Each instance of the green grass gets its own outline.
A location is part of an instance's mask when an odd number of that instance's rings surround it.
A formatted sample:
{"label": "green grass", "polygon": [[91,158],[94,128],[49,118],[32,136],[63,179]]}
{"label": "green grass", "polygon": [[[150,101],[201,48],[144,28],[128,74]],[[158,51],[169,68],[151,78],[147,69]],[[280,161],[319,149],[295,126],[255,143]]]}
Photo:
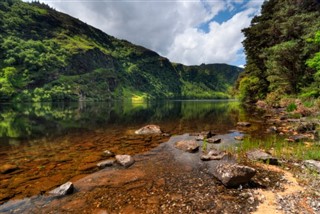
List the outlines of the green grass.
{"label": "green grass", "polygon": [[296,110],[297,110],[297,105],[294,103],[290,103],[287,107],[287,109],[286,107],[287,112],[292,112]]}
{"label": "green grass", "polygon": [[205,152],[207,151],[208,143],[207,145],[207,140],[208,139],[204,138],[202,146],[202,151]]}
{"label": "green grass", "polygon": [[240,158],[245,156],[246,152],[256,149],[260,149],[271,153],[275,157],[280,159],[300,161],[298,160],[310,160],[308,159],[316,160],[320,160],[320,144],[313,142],[289,142],[282,138],[274,136],[263,140],[259,140],[247,138],[245,138],[243,142],[237,147],[230,147],[226,148],[227,151],[238,154]]}

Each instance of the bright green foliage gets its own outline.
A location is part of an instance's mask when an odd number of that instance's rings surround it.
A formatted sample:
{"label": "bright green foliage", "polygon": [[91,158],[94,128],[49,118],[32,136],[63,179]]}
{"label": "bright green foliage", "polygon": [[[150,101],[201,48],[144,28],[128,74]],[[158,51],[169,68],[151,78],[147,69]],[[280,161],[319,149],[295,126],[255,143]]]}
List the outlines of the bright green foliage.
{"label": "bright green foliage", "polygon": [[259,80],[257,77],[249,76],[241,79],[239,86],[239,99],[243,101],[247,99],[247,101],[253,99],[257,98],[257,92],[259,89]]}
{"label": "bright green foliage", "polygon": [[297,110],[297,105],[295,103],[291,103],[287,106],[287,110],[286,108],[287,112],[291,112],[295,110]]}
{"label": "bright green foliage", "polygon": [[[306,64],[310,67],[316,70],[316,71],[314,74],[314,81],[309,87],[304,90],[303,96],[306,97],[319,97],[320,95],[320,52],[317,52],[313,57],[308,60],[307,60]],[[308,40],[320,49],[320,31],[318,31],[313,39]]]}
{"label": "bright green foliage", "polygon": [[280,89],[287,94],[295,94],[299,92],[300,82],[304,74],[303,70],[304,64],[302,60],[300,60],[300,55],[295,53],[299,53],[299,50],[303,47],[300,47],[298,42],[292,40],[287,42],[283,42],[277,45],[273,46],[266,51],[267,53],[266,62],[265,62],[267,69],[266,71],[267,75],[267,79],[269,82],[269,91],[276,91]]}
{"label": "bright green foliage", "polygon": [[186,66],[173,64],[167,59],[160,56],[154,52],[123,40],[119,40],[74,18],[58,12],[39,2],[27,3],[17,0],[2,0],[0,4],[0,71],[0,101],[32,102],[53,101],[88,100],[107,100],[117,98],[142,99],[163,98],[228,98],[227,92],[236,80],[242,69],[233,66],[221,65]]}
{"label": "bright green foliage", "polygon": [[[273,102],[285,95],[298,95],[302,92],[309,92],[309,86],[315,83],[313,77],[315,72],[316,66],[313,60],[308,61],[309,68],[306,63],[309,58],[319,51],[319,46],[310,43],[310,38],[314,37],[315,32],[320,29],[320,1],[310,0],[301,1],[297,0],[287,1],[270,0],[263,3],[261,15],[254,17],[250,27],[243,30],[246,38],[243,43],[247,57],[247,63],[244,74],[241,78],[258,78],[259,81],[254,84],[257,94],[253,97],[251,91],[255,90],[250,87],[243,88],[239,91],[243,100],[250,101],[254,101],[267,98]],[[242,80],[240,79],[237,86],[239,90]],[[311,94],[318,96],[316,92]],[[314,41],[318,40],[316,35]]]}

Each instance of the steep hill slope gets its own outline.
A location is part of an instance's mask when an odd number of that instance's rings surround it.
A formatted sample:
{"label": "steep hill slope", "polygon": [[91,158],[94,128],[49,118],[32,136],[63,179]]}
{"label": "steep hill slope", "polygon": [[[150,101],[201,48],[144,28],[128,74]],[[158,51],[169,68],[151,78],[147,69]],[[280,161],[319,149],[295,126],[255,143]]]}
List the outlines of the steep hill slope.
{"label": "steep hill slope", "polygon": [[173,64],[167,59],[150,50],[110,36],[101,31],[65,14],[58,12],[43,4],[37,3],[25,3],[20,0],[5,0],[0,2],[0,70],[0,101],[50,101],[73,100],[105,100],[115,98],[215,98],[227,97],[226,91],[232,84],[242,70],[234,66],[224,65],[185,66],[177,64]]}

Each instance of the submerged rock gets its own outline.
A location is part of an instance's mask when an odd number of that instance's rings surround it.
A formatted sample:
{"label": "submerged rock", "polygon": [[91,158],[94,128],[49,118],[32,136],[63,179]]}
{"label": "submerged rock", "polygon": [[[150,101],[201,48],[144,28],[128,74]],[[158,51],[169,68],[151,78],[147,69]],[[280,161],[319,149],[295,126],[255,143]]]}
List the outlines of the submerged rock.
{"label": "submerged rock", "polygon": [[141,128],[140,129],[135,131],[135,134],[161,134],[162,132],[159,126],[157,125],[149,125],[145,126]]}
{"label": "submerged rock", "polygon": [[228,156],[228,154],[222,151],[214,150],[210,150],[208,153],[201,156],[200,159],[204,161],[216,160],[220,160],[223,159],[223,158]]}
{"label": "submerged rock", "polygon": [[253,168],[247,166],[235,164],[236,163],[220,163],[222,164],[218,164],[216,168],[212,172],[214,176],[218,179],[227,187],[236,187],[242,184],[248,183],[252,177],[256,174],[256,170]]}
{"label": "submerged rock", "polygon": [[237,125],[238,126],[246,127],[250,127],[251,125],[251,123],[247,122],[238,122]]}
{"label": "submerged rock", "polygon": [[320,161],[310,160],[306,160],[305,162],[304,160],[304,165],[308,166],[307,167],[317,171],[319,174],[320,172]]}
{"label": "submerged rock", "polygon": [[184,140],[182,141],[176,142],[175,145],[176,148],[182,150],[186,152],[190,152],[190,153],[198,151],[199,147],[199,146],[197,142],[193,140]]}
{"label": "submerged rock", "polygon": [[74,190],[74,186],[72,182],[68,182],[51,191],[48,193],[53,194],[59,196],[63,196],[65,195],[72,194]]}
{"label": "submerged rock", "polygon": [[10,173],[19,169],[19,167],[15,165],[9,164],[5,164],[1,166],[0,167],[0,172],[1,174],[5,174]]}
{"label": "submerged rock", "polygon": [[268,163],[272,165],[278,165],[278,159],[265,152],[261,150],[252,150],[254,151],[250,151],[246,154],[249,159],[255,161],[263,161],[264,163]]}
{"label": "submerged rock", "polygon": [[101,169],[105,168],[106,167],[112,166],[115,162],[115,160],[104,160],[106,161],[102,161],[97,164],[97,166]]}
{"label": "submerged rock", "polygon": [[127,155],[116,155],[115,157],[117,162],[121,165],[125,167],[129,167],[130,166],[135,162],[133,158],[131,157],[133,156]]}
{"label": "submerged rock", "polygon": [[108,158],[109,157],[114,157],[115,155],[112,151],[108,150],[106,150],[103,152],[103,156]]}

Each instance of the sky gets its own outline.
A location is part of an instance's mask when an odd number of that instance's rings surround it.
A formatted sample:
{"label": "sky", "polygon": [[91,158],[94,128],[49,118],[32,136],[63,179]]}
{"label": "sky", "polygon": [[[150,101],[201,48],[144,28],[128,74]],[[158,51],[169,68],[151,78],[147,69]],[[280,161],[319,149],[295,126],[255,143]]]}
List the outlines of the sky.
{"label": "sky", "polygon": [[250,26],[251,19],[260,12],[260,8],[264,0],[40,0],[57,10],[78,18],[88,24],[100,29],[106,33],[120,39],[125,39],[135,44],[140,45],[155,51],[173,62],[182,63],[186,65],[194,65],[216,63],[225,63],[240,66],[245,65],[245,56],[243,50],[242,42],[244,37],[240,30]]}

